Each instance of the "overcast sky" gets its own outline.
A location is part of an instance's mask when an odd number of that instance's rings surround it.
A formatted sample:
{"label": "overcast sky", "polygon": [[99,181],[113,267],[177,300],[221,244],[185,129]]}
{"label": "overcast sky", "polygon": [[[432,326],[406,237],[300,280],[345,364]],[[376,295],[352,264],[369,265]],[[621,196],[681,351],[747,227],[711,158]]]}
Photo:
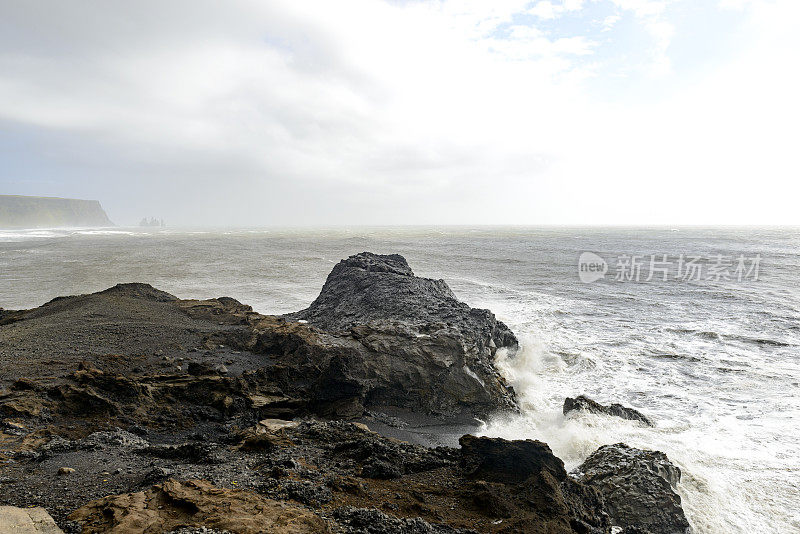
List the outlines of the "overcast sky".
{"label": "overcast sky", "polygon": [[163,217],[173,225],[487,224],[800,224],[799,193],[800,2],[796,0],[501,0],[386,1],[382,0],[164,1],[74,1],[0,0],[0,193],[99,199],[117,224],[134,224],[143,216]]}

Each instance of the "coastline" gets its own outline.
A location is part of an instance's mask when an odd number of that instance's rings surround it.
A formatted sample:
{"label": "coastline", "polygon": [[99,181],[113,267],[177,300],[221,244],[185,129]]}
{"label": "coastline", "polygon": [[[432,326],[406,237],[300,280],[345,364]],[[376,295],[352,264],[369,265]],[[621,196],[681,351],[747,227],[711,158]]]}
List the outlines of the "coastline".
{"label": "coastline", "polygon": [[[231,298],[187,302],[143,284],[126,284],[96,294],[56,299],[37,309],[1,314],[0,331],[5,358],[0,409],[3,413],[4,485],[2,501],[18,506],[49,502],[69,488],[69,498],[58,497],[48,510],[67,531],[103,532],[147,513],[120,505],[145,494],[157,499],[192,498],[199,511],[179,521],[208,526],[226,524],[212,511],[222,500],[263,499],[289,506],[316,531],[368,532],[359,520],[393,531],[394,521],[411,522],[439,532],[471,531],[480,532],[609,532],[612,523],[600,489],[567,472],[545,443],[474,437],[464,446],[471,423],[499,410],[516,410],[516,401],[488,357],[504,345],[514,350],[517,339],[490,313],[460,304],[443,282],[415,277],[402,257],[364,254],[342,260],[306,316],[330,322],[329,330],[319,330],[301,319],[262,316]],[[652,458],[636,455],[639,475],[616,482],[614,489],[641,496],[644,490],[624,481],[640,481]],[[149,527],[153,532],[176,525],[164,512]],[[462,448],[427,448],[398,441],[395,437],[427,445],[452,444],[457,435]],[[671,488],[675,477],[657,490],[669,501],[680,500]],[[367,306],[357,288],[369,287],[375,299]],[[27,360],[6,353],[8,349],[25,352]],[[237,522],[234,531],[258,532]],[[387,491],[401,496],[386,506]],[[607,460],[604,470],[615,471],[614,460]],[[647,479],[646,483],[660,485],[665,479]]]}

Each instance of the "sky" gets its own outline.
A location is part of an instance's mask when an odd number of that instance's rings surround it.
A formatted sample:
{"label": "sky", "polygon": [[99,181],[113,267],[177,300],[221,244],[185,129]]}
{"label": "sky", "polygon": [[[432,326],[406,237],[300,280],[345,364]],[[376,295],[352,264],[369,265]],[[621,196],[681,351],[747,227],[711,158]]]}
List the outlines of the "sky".
{"label": "sky", "polygon": [[117,225],[134,225],[143,217],[163,217],[168,225],[217,226],[659,224],[800,224],[800,164],[798,160],[800,105],[800,2],[793,0],[270,0],[75,1],[0,0],[0,193],[99,199]]}

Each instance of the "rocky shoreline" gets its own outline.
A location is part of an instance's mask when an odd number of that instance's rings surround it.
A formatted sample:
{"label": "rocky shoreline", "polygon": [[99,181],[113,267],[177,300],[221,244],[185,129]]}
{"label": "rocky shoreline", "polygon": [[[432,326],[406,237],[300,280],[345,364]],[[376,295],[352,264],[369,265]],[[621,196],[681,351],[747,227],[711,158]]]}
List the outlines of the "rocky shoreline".
{"label": "rocky shoreline", "polygon": [[[543,533],[684,533],[689,527],[674,489],[681,473],[662,453],[633,449],[623,444],[603,446],[571,474],[543,442],[477,437],[478,420],[497,412],[518,410],[515,393],[493,364],[500,350],[513,354],[519,345],[513,333],[488,310],[476,310],[457,300],[444,281],[416,277],[402,256],[361,253],[340,262],[329,275],[318,298],[307,309],[283,316],[264,316],[233,299],[182,300],[145,284],[123,284],[95,294],[59,298],[32,310],[0,312],[0,505],[10,506],[1,521],[27,521],[29,507],[42,506],[59,527],[30,519],[31,532],[169,532],[302,533],[309,532],[396,533],[518,532]],[[618,405],[604,407],[582,396],[565,404],[565,414],[578,408],[653,423],[643,415]]]}

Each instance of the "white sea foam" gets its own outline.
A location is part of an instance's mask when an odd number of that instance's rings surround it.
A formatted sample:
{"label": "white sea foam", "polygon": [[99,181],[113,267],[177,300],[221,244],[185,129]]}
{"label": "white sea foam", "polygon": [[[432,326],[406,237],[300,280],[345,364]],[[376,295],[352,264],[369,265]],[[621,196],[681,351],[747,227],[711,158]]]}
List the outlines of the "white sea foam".
{"label": "white sea foam", "polygon": [[[796,505],[800,500],[796,451],[785,450],[782,458],[776,456],[776,449],[754,440],[752,422],[732,416],[718,417],[700,413],[689,420],[661,417],[654,429],[615,417],[584,413],[562,414],[563,398],[594,388],[590,384],[598,375],[592,370],[574,373],[538,339],[522,335],[520,351],[513,358],[498,350],[497,364],[519,395],[523,410],[521,415],[497,417],[487,422],[482,434],[513,439],[538,439],[547,443],[564,462],[568,470],[577,467],[586,457],[603,444],[623,442],[635,447],[664,451],[684,473],[678,490],[688,517],[696,533],[755,533],[786,532],[799,526]],[[758,436],[770,443],[772,433],[781,431],[773,421],[763,421],[756,430]],[[625,375],[620,375],[618,385],[620,390],[627,388]],[[687,404],[692,400],[685,394]]]}
{"label": "white sea foam", "polygon": [[41,229],[43,230],[0,230],[0,242],[20,242],[24,241],[45,239],[64,236],[63,232]]}
{"label": "white sea foam", "polygon": [[98,236],[105,235],[114,236],[118,235],[120,236],[127,235],[136,235],[138,232],[122,230],[104,229],[88,229],[86,230],[77,230],[73,233],[80,235]]}

